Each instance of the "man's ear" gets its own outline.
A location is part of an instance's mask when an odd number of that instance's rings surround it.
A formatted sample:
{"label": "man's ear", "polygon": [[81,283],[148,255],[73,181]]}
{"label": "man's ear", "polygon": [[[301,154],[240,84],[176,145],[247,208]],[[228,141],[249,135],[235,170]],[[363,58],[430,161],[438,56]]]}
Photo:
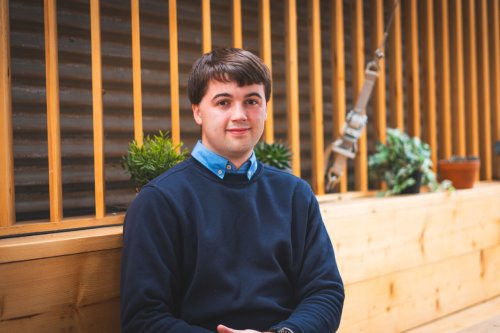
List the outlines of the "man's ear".
{"label": "man's ear", "polygon": [[192,106],[193,116],[195,121],[198,125],[202,125],[202,118],[200,109],[198,104],[192,104]]}

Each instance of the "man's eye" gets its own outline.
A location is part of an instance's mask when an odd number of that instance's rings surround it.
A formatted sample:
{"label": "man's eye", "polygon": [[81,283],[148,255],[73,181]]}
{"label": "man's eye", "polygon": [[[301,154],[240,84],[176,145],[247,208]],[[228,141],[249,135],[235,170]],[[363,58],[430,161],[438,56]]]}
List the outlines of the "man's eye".
{"label": "man's eye", "polygon": [[253,99],[249,99],[251,100],[247,100],[247,104],[254,105],[258,105],[258,101]]}
{"label": "man's eye", "polygon": [[229,101],[225,100],[220,100],[222,101],[218,101],[217,104],[217,105],[221,106],[225,106],[229,105]]}

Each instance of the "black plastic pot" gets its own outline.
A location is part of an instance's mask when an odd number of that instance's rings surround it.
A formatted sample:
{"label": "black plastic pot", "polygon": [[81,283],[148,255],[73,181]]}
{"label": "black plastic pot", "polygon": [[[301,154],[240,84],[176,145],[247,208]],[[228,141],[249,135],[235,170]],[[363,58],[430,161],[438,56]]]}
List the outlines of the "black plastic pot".
{"label": "black plastic pot", "polygon": [[420,189],[422,180],[422,172],[421,172],[417,170],[413,174],[412,172],[411,179],[412,177],[415,181],[415,183],[411,186],[408,187],[403,190],[400,194],[415,194],[420,193]]}

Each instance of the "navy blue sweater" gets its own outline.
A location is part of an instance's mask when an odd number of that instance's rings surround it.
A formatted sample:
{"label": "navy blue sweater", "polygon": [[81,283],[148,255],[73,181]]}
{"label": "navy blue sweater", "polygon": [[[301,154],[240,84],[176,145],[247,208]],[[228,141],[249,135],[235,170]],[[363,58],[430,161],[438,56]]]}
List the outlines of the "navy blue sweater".
{"label": "navy blue sweater", "polygon": [[317,201],[308,184],[295,176],[261,164],[250,181],[243,175],[227,174],[222,181],[193,158],[177,165],[144,187],[128,209],[125,222],[121,290],[121,316],[123,332],[215,333],[218,323],[234,328],[267,331],[270,327],[285,326],[298,333],[325,333],[335,331],[340,321],[344,296],[343,285],[336,264],[333,249],[321,217]]}

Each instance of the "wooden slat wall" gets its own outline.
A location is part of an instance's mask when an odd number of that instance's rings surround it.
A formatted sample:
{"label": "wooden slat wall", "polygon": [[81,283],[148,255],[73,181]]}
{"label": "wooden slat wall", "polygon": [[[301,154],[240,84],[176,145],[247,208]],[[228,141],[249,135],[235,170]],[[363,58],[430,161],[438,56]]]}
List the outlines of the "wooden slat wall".
{"label": "wooden slat wall", "polygon": [[[240,1],[207,0],[164,3],[156,0],[132,1],[128,7],[117,1],[73,0],[56,4],[47,0],[44,6],[38,5],[48,16],[45,20],[37,15],[37,5],[27,0],[10,1],[12,28],[2,24],[2,33],[11,35],[13,83],[11,88],[4,73],[0,82],[6,104],[12,92],[12,125],[9,125],[9,106],[2,106],[2,126],[14,129],[12,141],[15,171],[9,168],[8,157],[1,166],[3,182],[15,177],[17,221],[40,219],[39,228],[14,225],[10,231],[33,232],[50,230],[45,221],[52,220],[54,230],[83,225],[104,225],[118,221],[105,214],[124,210],[135,194],[120,166],[120,159],[132,137],[141,142],[143,133],[165,128],[170,131],[175,142],[185,141],[190,148],[200,134],[193,121],[186,95],[186,83],[191,64],[202,53],[221,46],[242,46],[260,55],[273,71],[274,86],[263,140],[285,140],[292,149],[292,172],[310,181],[317,194],[323,194],[323,148],[340,135],[348,103],[353,103],[363,82],[366,60],[379,42],[395,1],[288,1],[276,3],[265,0]],[[498,70],[498,10],[498,0],[476,2],[451,0],[438,2],[403,1],[397,9],[386,49],[387,61],[381,61],[382,69],[368,109],[369,124],[359,144],[359,156],[349,168],[339,188],[342,193],[350,186],[361,191],[368,190],[367,157],[373,150],[375,140],[384,141],[387,113],[389,125],[420,136],[431,145],[434,160],[454,154],[481,154],[483,165],[482,179],[498,178],[498,159],[489,148],[499,135],[498,76],[487,70]],[[7,208],[2,216],[2,227],[15,223]],[[13,191],[1,197],[2,205],[12,205]],[[36,30],[41,27],[48,37],[36,39]],[[49,161],[50,169],[44,172],[45,159]],[[47,52],[44,65],[40,49]],[[311,25],[303,24],[309,14]],[[47,117],[38,111],[47,108]],[[374,22],[369,30],[365,21]],[[386,74],[389,88],[384,90]],[[311,47],[298,47],[311,42]]]}
{"label": "wooden slat wall", "polygon": [[13,135],[12,132],[12,113],[11,90],[10,42],[9,15],[7,0],[0,3],[0,143],[0,157],[0,189],[0,227],[9,227],[15,223],[15,204],[14,181]]}

